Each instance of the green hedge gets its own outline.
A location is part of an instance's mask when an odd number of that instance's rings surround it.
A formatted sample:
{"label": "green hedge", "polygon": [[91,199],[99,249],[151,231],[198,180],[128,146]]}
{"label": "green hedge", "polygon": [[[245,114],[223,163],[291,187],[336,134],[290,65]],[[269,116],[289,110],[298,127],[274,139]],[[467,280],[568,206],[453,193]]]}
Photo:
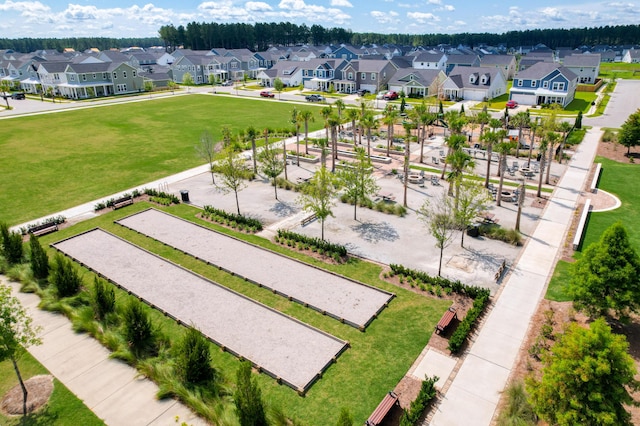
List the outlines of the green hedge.
{"label": "green hedge", "polygon": [[426,377],[423,381],[418,395],[415,400],[411,402],[409,410],[404,409],[399,425],[402,426],[416,426],[420,424],[420,420],[426,408],[428,407],[435,397],[437,392],[435,388],[435,383],[440,379],[436,376],[430,377],[432,378]]}
{"label": "green hedge", "polygon": [[213,206],[206,205],[202,214],[202,216],[215,222],[230,226],[234,228],[238,227],[242,230],[246,230],[252,232],[258,232],[263,229],[263,225],[261,221],[257,219],[244,216],[239,214],[229,213],[223,210],[212,207]]}
{"label": "green hedge", "polygon": [[392,275],[397,275],[411,278],[412,279],[433,286],[438,286],[444,289],[451,289],[452,292],[475,299],[481,295],[485,295],[488,297],[490,293],[489,289],[476,286],[470,286],[462,283],[458,280],[454,281],[438,276],[431,276],[424,272],[405,267],[406,266],[395,264],[390,264]]}
{"label": "green hedge", "polygon": [[304,235],[281,229],[278,229],[276,239],[275,241],[286,245],[287,241],[297,243],[308,246],[311,249],[335,258],[343,258],[347,256],[347,250],[345,246],[329,242],[316,237],[311,237]]}
{"label": "green hedge", "polygon": [[489,300],[489,296],[483,294],[474,300],[472,308],[467,313],[464,319],[457,328],[450,338],[448,348],[453,353],[458,353],[462,347],[471,331],[473,330],[475,324],[484,312]]}

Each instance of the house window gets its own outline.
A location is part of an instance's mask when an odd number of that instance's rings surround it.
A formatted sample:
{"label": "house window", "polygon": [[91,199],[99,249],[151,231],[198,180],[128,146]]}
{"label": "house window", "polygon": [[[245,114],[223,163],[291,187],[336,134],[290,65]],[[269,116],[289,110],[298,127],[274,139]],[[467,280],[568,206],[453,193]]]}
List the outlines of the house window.
{"label": "house window", "polygon": [[375,73],[371,73],[371,80],[374,81],[376,80],[376,75]]}
{"label": "house window", "polygon": [[549,83],[548,81],[544,81],[543,84],[543,88],[547,89],[549,87]]}
{"label": "house window", "polygon": [[565,86],[564,82],[554,82],[552,86],[552,90],[555,91],[563,91],[565,87]]}
{"label": "house window", "polygon": [[96,77],[96,73],[93,73],[92,77],[95,81]]}
{"label": "house window", "polygon": [[113,79],[117,79],[117,72],[113,72]]}
{"label": "house window", "polygon": [[105,73],[104,71],[102,78],[105,80],[108,78],[107,75],[106,71]]}
{"label": "house window", "polygon": [[350,72],[348,74],[348,80],[353,80],[353,74],[354,73]]}
{"label": "house window", "polygon": [[59,78],[60,78],[58,73],[54,73],[54,80],[59,80]]}
{"label": "house window", "polygon": [[126,92],[127,90],[127,85],[125,84],[118,84],[117,87],[117,91],[120,92]]}
{"label": "house window", "polygon": [[534,88],[537,86],[537,82],[536,80],[532,80],[531,83],[531,87]]}
{"label": "house window", "polygon": [[125,78],[127,78],[127,74],[126,71],[123,71],[123,78],[127,79]]}
{"label": "house window", "polygon": [[82,74],[82,79],[83,81],[87,81],[87,77],[86,74]]}
{"label": "house window", "polygon": [[132,76],[135,77],[136,77],[137,73],[134,69],[132,72]]}
{"label": "house window", "polygon": [[518,79],[517,84],[518,87],[522,87],[523,85],[523,81],[522,79]]}
{"label": "house window", "polygon": [[75,81],[75,75],[71,74],[73,75],[70,75],[70,81]]}

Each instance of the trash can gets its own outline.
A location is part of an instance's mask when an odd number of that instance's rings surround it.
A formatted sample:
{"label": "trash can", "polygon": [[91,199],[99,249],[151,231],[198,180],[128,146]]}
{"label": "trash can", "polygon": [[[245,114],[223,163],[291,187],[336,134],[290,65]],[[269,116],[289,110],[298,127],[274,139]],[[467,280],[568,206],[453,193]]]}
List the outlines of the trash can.
{"label": "trash can", "polygon": [[190,202],[189,197],[189,191],[187,190],[180,190],[181,197],[181,201],[185,203],[189,203]]}
{"label": "trash can", "polygon": [[473,224],[469,226],[468,226],[466,232],[468,236],[474,237],[478,237],[479,235],[479,224]]}

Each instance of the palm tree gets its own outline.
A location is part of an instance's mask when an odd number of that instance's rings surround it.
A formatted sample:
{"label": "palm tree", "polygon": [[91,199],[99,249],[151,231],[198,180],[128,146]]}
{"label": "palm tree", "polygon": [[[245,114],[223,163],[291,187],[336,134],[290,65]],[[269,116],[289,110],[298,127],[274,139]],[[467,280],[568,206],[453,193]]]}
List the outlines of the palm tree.
{"label": "palm tree", "polygon": [[562,132],[562,136],[560,149],[558,161],[560,165],[562,163],[564,148],[568,136],[572,130],[573,129],[573,125],[566,121],[561,121],[558,126],[557,130]]}
{"label": "palm tree", "polygon": [[328,118],[327,122],[330,128],[331,138],[332,167],[331,172],[334,173],[335,171],[336,160],[338,157],[338,148],[337,144],[338,140],[338,131],[341,121],[336,114],[331,114]]}
{"label": "palm tree", "polygon": [[455,134],[462,134],[462,129],[466,123],[466,117],[459,112],[460,111],[451,110],[444,113],[444,119],[451,132]]}
{"label": "palm tree", "polygon": [[476,118],[478,123],[480,126],[480,136],[481,134],[482,136],[485,125],[489,124],[490,120],[491,120],[491,116],[488,112],[485,104],[485,106],[482,111],[478,114]]}
{"label": "palm tree", "polygon": [[329,105],[330,106],[326,106],[321,109],[320,113],[323,118],[325,122],[325,135],[328,142],[329,139],[329,130],[328,119],[333,113],[332,107]]}
{"label": "palm tree", "polygon": [[361,112],[354,108],[350,108],[346,110],[346,117],[350,122],[351,120],[351,127],[353,136],[353,140],[354,148],[357,146],[356,133],[356,123]]}
{"label": "palm tree", "polygon": [[547,139],[549,147],[548,156],[548,166],[546,172],[546,176],[545,183],[548,185],[550,181],[550,172],[553,155],[554,147],[556,142],[560,139],[560,135],[552,131],[547,131]]}
{"label": "palm tree", "polygon": [[487,167],[486,171],[485,184],[484,186],[488,188],[490,179],[491,161],[493,150],[493,145],[496,143],[501,142],[506,135],[505,130],[497,131],[502,125],[501,121],[497,119],[490,119],[489,125],[492,131],[487,131],[481,134],[481,139],[486,143],[487,161]]}
{"label": "palm tree", "polygon": [[525,112],[519,112],[513,116],[510,121],[512,125],[518,128],[518,142],[516,146],[516,159],[520,158],[519,157],[519,150],[522,139],[523,128],[527,127],[530,123],[530,119],[529,115]]}
{"label": "palm tree", "polygon": [[451,170],[447,175],[447,180],[449,184],[448,196],[454,195],[454,186],[455,188],[455,210],[457,210],[458,206],[457,202],[460,190],[460,186],[464,172],[471,170],[475,167],[475,163],[471,156],[462,150],[455,150],[446,161],[451,165]]}
{"label": "palm tree", "polygon": [[[333,104],[337,109],[337,114],[338,118],[342,124],[342,111],[344,110],[346,106],[344,102],[340,99],[337,99]],[[341,127],[340,130],[342,130]]]}
{"label": "palm tree", "polygon": [[423,127],[423,131],[421,140],[420,159],[420,163],[424,162],[423,158],[424,156],[424,145],[426,137],[429,133],[429,129],[433,124],[436,120],[436,114],[432,113],[427,110],[427,111],[419,116],[419,120]]}
{"label": "palm tree", "polygon": [[304,122],[303,118],[301,116],[301,112],[294,107],[293,114],[292,118],[295,125],[296,141],[296,163],[299,168],[300,166],[300,139],[299,141],[300,133],[300,124]]}
{"label": "palm tree", "polygon": [[530,167],[532,152],[534,145],[536,135],[537,131],[540,127],[540,126],[537,120],[536,121],[532,121],[529,126],[530,126],[531,137],[530,140],[528,158],[527,167]]}
{"label": "palm tree", "polygon": [[404,176],[403,182],[404,188],[404,192],[403,203],[404,207],[407,207],[407,198],[408,178],[409,174],[410,152],[411,131],[414,127],[414,123],[409,120],[406,120],[402,123],[406,133],[405,139],[405,143],[404,162],[403,166]]}
{"label": "palm tree", "polygon": [[315,116],[313,112],[309,110],[303,110],[299,112],[299,117],[303,120],[304,124],[305,136],[305,154],[308,154],[308,127],[309,122],[314,122],[315,120]]}
{"label": "palm tree", "polygon": [[[499,185],[496,197],[497,206],[501,206],[501,197],[503,186],[504,175],[504,171],[506,168],[507,155],[511,150],[514,146],[514,143],[509,141],[510,142],[499,142],[496,146],[496,151],[500,154],[499,159],[500,171],[501,169],[500,176]],[[501,131],[504,132],[504,130]]]}
{"label": "palm tree", "polygon": [[256,140],[258,133],[256,129],[252,125],[246,129],[245,134],[246,139],[250,141],[252,149],[253,170],[257,175],[257,161]]}
{"label": "palm tree", "polygon": [[376,124],[376,120],[372,111],[367,111],[360,121],[361,126],[367,129],[367,153],[369,160],[371,157],[371,130]]}
{"label": "palm tree", "polygon": [[444,161],[443,170],[441,174],[441,179],[444,179],[448,163],[449,157],[455,152],[461,150],[462,146],[466,141],[466,137],[463,135],[458,133],[454,133],[445,138],[445,142],[448,147],[448,151]]}
{"label": "palm tree", "polygon": [[470,130],[470,139],[468,140],[472,141],[475,128],[478,127],[477,114],[473,113],[469,116],[467,116],[467,122],[469,126]]}
{"label": "palm tree", "polygon": [[392,142],[393,136],[393,132],[394,126],[398,116],[398,112],[396,109],[395,105],[387,104],[383,113],[383,122],[387,127],[387,156],[390,156],[390,150]]}
{"label": "palm tree", "polygon": [[546,155],[545,155],[548,144],[548,138],[544,134],[540,142],[539,153],[540,151],[540,172],[538,185],[537,192],[537,197],[541,197],[541,190],[546,167],[547,167]]}

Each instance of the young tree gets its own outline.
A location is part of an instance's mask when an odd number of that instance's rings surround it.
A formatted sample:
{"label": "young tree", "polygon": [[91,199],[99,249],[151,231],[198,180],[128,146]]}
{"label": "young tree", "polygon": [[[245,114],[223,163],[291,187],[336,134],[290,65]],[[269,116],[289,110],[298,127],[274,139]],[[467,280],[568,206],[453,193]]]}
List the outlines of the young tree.
{"label": "young tree", "polygon": [[33,275],[37,279],[44,279],[48,278],[50,269],[48,255],[39,242],[39,239],[35,235],[31,235],[29,240],[30,252],[30,262]]}
{"label": "young tree", "polygon": [[212,136],[208,130],[206,130],[201,133],[199,144],[195,146],[196,153],[200,159],[204,160],[209,164],[209,168],[211,173],[212,180],[212,184],[215,185],[214,164],[217,155],[220,151],[222,147],[222,143],[214,141]]}
{"label": "young tree", "polygon": [[21,234],[9,230],[7,223],[0,223],[0,230],[2,250],[2,254],[10,264],[16,264],[21,262],[23,255],[23,251],[22,238]]}
{"label": "young tree", "polygon": [[56,291],[58,297],[61,298],[73,296],[79,291],[82,283],[81,278],[71,262],[65,257],[59,253],[54,257],[54,261],[51,275],[49,276],[49,280]]}
{"label": "young tree", "polygon": [[188,72],[183,75],[182,84],[187,85],[185,86],[190,86],[194,85],[194,81],[192,75]]}
{"label": "young tree", "polygon": [[305,143],[305,154],[309,154],[308,147],[309,122],[313,122],[315,121],[315,117],[312,111],[310,110],[303,110],[299,112],[299,117],[304,123],[305,139],[304,137]]}
{"label": "young tree", "polygon": [[314,213],[321,222],[321,239],[324,240],[324,225],[326,218],[333,215],[332,208],[335,204],[334,200],[339,184],[337,178],[323,165],[315,172],[308,185],[305,186],[303,191],[298,199],[298,203],[302,205],[303,209]]}
{"label": "young tree", "polygon": [[360,123],[361,127],[366,128],[367,132],[367,155],[370,159],[371,153],[371,131],[375,126],[377,121],[372,111],[366,111],[364,115],[360,119]]}
{"label": "young tree", "polygon": [[94,285],[92,297],[92,302],[95,315],[98,320],[105,320],[108,314],[115,311],[115,293],[113,287],[103,280],[96,277],[94,280]]}
{"label": "young tree", "polygon": [[638,389],[638,383],[633,379],[636,372],[634,360],[628,353],[628,344],[624,336],[613,334],[604,319],[600,318],[590,324],[589,330],[574,323],[569,324],[567,331],[559,336],[556,343],[543,358],[544,366],[541,378],[528,377],[526,384],[535,412],[550,424],[573,425],[631,425],[631,417],[624,407],[635,402],[628,391]]}
{"label": "young tree", "polygon": [[357,209],[358,203],[367,199],[378,191],[379,187],[377,186],[376,181],[372,174],[373,167],[371,161],[366,155],[363,148],[359,147],[356,150],[356,156],[355,161],[341,171],[338,175],[342,186],[345,190],[345,194],[349,200],[354,201],[354,220],[357,220]]}
{"label": "young tree", "polygon": [[606,315],[613,311],[622,320],[628,319],[629,312],[637,312],[640,307],[640,258],[631,244],[626,230],[621,223],[615,223],[604,232],[598,242],[590,245],[584,252],[582,257],[576,261],[573,274],[569,286],[569,291],[577,308],[586,312],[592,317]]}
{"label": "young tree", "polygon": [[501,206],[501,195],[503,187],[504,177],[505,172],[507,167],[507,156],[509,152],[513,149],[515,142],[501,142],[496,145],[496,149],[499,154],[500,174],[499,185],[496,198],[498,206]]}
{"label": "young tree", "polygon": [[574,128],[577,129],[581,129],[582,127],[582,118],[583,116],[582,111],[579,111],[575,121],[574,124]]}
{"label": "young tree", "polygon": [[215,377],[215,370],[211,364],[212,362],[210,350],[210,343],[202,333],[192,325],[192,326],[186,329],[182,339],[178,344],[175,350],[176,354],[176,368],[179,375],[186,384],[191,385],[198,385],[210,383]]}
{"label": "young tree", "polygon": [[394,134],[394,126],[399,114],[396,109],[395,105],[388,103],[385,108],[383,112],[383,118],[382,122],[387,126],[387,151],[386,155],[390,157],[390,150]]}
{"label": "young tree", "polygon": [[336,161],[338,158],[338,130],[341,122],[336,114],[331,114],[328,119],[328,124],[330,128],[331,139],[332,167],[331,172],[334,173],[335,171]]}
{"label": "young tree", "polygon": [[278,93],[278,97],[280,101],[281,98],[281,92],[282,92],[284,88],[284,84],[282,80],[279,78],[275,78],[274,81],[274,88]]}
{"label": "young tree", "polygon": [[503,130],[498,130],[501,126],[501,122],[496,119],[490,119],[489,124],[491,131],[486,131],[480,135],[481,140],[485,142],[486,146],[487,166],[484,186],[488,188],[490,179],[491,165],[493,150],[493,146],[498,143],[502,141],[506,135],[506,132]]}
{"label": "young tree", "polygon": [[167,87],[170,91],[171,89],[172,94],[175,94],[175,91],[178,87],[177,82],[176,84],[173,80],[169,80],[167,84]]}
{"label": "young tree", "polygon": [[482,185],[473,180],[465,180],[463,178],[457,188],[454,210],[457,227],[461,232],[461,247],[464,247],[464,234],[467,229],[479,215],[483,211],[487,209],[491,199],[486,190]]}
{"label": "young tree", "polygon": [[0,362],[10,358],[12,363],[23,393],[23,416],[27,415],[27,406],[28,392],[21,375],[17,362],[27,347],[41,344],[41,340],[37,337],[41,329],[33,325],[32,319],[28,316],[18,299],[11,295],[11,289],[4,285],[0,284]]}
{"label": "young tree", "polygon": [[156,332],[149,316],[143,305],[143,303],[132,297],[123,310],[123,333],[125,339],[135,355],[140,356],[154,349],[156,341]]}
{"label": "young tree", "polygon": [[634,113],[630,115],[622,126],[618,134],[618,143],[628,148],[627,154],[630,154],[630,149],[635,146],[640,145],[640,109]]}
{"label": "young tree", "polygon": [[237,372],[237,388],[233,396],[234,402],[240,425],[241,426],[268,426],[261,391],[256,380],[251,380],[251,364],[247,361],[243,361]]}
{"label": "young tree", "polygon": [[223,189],[226,193],[233,191],[235,195],[237,213],[240,214],[238,195],[238,192],[246,187],[245,179],[247,175],[247,170],[245,166],[244,159],[240,157],[239,153],[235,152],[230,146],[224,150],[223,158],[219,162],[219,169],[221,176],[221,181]]}
{"label": "young tree", "polygon": [[438,276],[441,276],[441,269],[444,249],[450,244],[454,233],[457,227],[454,208],[453,209],[452,201],[444,192],[431,204],[428,199],[418,211],[420,218],[428,227],[431,234],[436,240],[436,247],[440,249],[438,272]]}
{"label": "young tree", "polygon": [[356,127],[356,123],[360,115],[360,111],[354,108],[350,108],[345,110],[346,119],[351,122],[351,127],[353,138],[353,143],[354,147],[357,146],[357,142],[356,135],[357,134]]}
{"label": "young tree", "polygon": [[571,132],[573,127],[569,122],[565,121],[561,121],[558,125],[557,130],[562,132],[561,142],[559,150],[558,159],[558,164],[562,164],[564,153],[564,148],[566,144],[567,139]]}
{"label": "young tree", "polygon": [[261,171],[269,178],[272,179],[274,188],[275,199],[278,200],[277,189],[277,185],[276,181],[278,176],[284,171],[284,162],[280,157],[279,150],[273,147],[268,141],[268,129],[264,129],[265,144],[259,155],[259,159],[261,167]]}
{"label": "young tree", "polygon": [[257,130],[253,126],[249,126],[245,132],[245,138],[248,139],[251,145],[252,152],[253,172],[257,174],[257,154],[256,139],[258,135]]}

